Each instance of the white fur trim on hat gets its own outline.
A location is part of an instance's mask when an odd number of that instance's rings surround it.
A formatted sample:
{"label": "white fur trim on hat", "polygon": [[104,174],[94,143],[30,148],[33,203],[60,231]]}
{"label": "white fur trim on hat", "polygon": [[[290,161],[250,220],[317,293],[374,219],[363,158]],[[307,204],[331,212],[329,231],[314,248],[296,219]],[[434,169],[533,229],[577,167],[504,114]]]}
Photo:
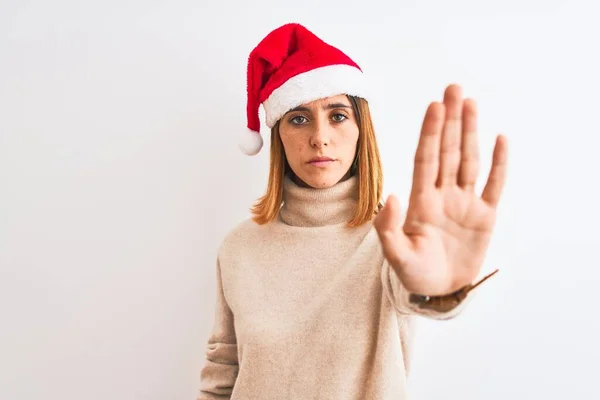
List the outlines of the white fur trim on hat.
{"label": "white fur trim on hat", "polygon": [[259,153],[263,146],[263,141],[262,137],[260,133],[249,129],[245,129],[242,133],[238,140],[238,145],[240,149],[244,154],[252,156]]}
{"label": "white fur trim on hat", "polygon": [[317,68],[295,76],[289,79],[282,85],[273,91],[269,97],[263,103],[267,126],[271,129],[281,117],[290,110],[300,105],[324,98],[344,94],[367,98],[367,83],[361,70],[351,65],[339,64]]}

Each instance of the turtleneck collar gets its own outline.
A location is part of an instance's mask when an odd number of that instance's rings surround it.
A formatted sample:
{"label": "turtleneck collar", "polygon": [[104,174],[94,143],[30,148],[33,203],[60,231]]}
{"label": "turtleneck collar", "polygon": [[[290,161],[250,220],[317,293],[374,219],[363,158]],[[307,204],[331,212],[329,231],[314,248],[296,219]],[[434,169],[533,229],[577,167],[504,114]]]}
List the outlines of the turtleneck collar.
{"label": "turtleneck collar", "polygon": [[346,223],[351,219],[354,213],[358,198],[358,176],[353,176],[329,188],[320,189],[301,187],[295,183],[286,175],[284,179],[283,198],[283,204],[280,210],[280,219],[288,225],[304,227],[316,227]]}

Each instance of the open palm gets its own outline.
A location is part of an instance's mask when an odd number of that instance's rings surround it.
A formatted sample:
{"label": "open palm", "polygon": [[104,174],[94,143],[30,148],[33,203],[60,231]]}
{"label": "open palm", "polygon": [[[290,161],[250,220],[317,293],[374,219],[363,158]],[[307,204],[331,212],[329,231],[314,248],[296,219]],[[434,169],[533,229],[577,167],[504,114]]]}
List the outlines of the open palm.
{"label": "open palm", "polygon": [[397,197],[391,195],[377,217],[374,224],[382,244],[384,254],[409,292],[432,296],[445,295],[472,283],[480,272],[495,224],[496,210],[506,178],[507,142],[504,136],[498,135],[494,149],[491,169],[481,196],[476,195],[474,188],[479,169],[479,154],[477,136],[477,112],[475,103],[472,99],[463,100],[460,86],[451,85],[446,88],[443,103],[434,102],[429,107],[424,118],[418,146],[415,156],[413,183],[406,215],[402,216]]}

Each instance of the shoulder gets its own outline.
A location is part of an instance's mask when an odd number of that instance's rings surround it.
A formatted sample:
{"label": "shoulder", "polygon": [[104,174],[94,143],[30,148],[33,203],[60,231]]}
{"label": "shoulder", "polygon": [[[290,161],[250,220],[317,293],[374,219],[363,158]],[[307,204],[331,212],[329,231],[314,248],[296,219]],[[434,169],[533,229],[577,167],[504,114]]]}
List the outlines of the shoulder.
{"label": "shoulder", "polygon": [[241,254],[245,252],[245,249],[251,249],[256,248],[257,243],[264,239],[265,241],[268,235],[268,231],[272,229],[272,224],[261,225],[257,223],[251,218],[247,218],[237,224],[227,232],[219,247],[218,254],[221,259],[231,254]]}

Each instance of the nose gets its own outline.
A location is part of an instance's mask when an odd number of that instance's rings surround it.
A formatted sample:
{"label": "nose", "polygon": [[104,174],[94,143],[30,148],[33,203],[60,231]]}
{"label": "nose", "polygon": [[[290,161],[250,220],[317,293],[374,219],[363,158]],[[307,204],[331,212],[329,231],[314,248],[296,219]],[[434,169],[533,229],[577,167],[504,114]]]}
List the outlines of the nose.
{"label": "nose", "polygon": [[331,140],[331,131],[332,127],[325,123],[321,122],[317,123],[314,131],[310,138],[310,143],[313,148],[320,148],[325,147],[329,145]]}

